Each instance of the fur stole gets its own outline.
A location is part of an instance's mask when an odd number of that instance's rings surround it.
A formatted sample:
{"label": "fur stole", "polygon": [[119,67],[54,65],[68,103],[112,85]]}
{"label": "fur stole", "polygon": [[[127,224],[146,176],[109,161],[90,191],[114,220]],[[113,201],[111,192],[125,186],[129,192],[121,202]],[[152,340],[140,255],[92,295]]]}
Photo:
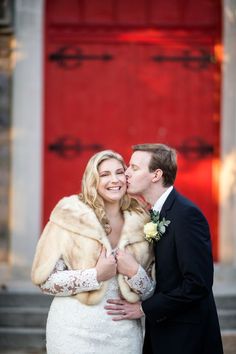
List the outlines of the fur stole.
{"label": "fur stole", "polygon": [[[78,195],[71,195],[73,196],[62,198],[52,212],[49,220],[41,236],[37,246],[31,274],[33,283],[37,285],[41,284],[46,281],[52,272],[59,258],[63,258],[69,270],[70,269],[86,269],[95,267],[103,245],[109,254],[112,250],[107,236],[103,228],[92,209],[78,199]],[[122,250],[126,250],[131,253],[136,258],[137,262],[147,269],[153,261],[153,253],[151,244],[144,239],[143,227],[144,223],[148,221],[148,217],[144,212],[143,214],[129,211],[124,211],[124,224],[118,246]],[[98,303],[103,297],[107,288],[107,281],[105,281],[98,290],[80,293],[74,296],[83,303],[90,305]],[[122,296],[128,301],[133,303],[139,300],[139,296],[134,292],[130,288],[123,275],[118,274],[118,282]]]}

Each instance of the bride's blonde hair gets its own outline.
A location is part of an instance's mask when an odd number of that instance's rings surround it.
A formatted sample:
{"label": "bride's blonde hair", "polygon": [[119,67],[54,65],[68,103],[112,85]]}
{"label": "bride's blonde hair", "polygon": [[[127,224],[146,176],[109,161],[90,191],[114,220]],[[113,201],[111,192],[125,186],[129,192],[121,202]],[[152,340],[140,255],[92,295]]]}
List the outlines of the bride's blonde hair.
{"label": "bride's blonde hair", "polygon": [[[110,159],[115,159],[120,162],[125,171],[126,167],[124,160],[121,155],[111,150],[104,150],[92,156],[88,162],[83,175],[82,182],[82,192],[80,195],[80,200],[81,200],[93,209],[98,219],[101,223],[105,230],[108,235],[112,231],[107,217],[105,211],[103,198],[98,194],[97,190],[99,182],[99,176],[98,169],[100,164],[104,161]],[[120,199],[120,207],[122,211],[127,210],[133,210],[139,212],[143,212],[143,210],[135,199],[130,197],[127,193]]]}

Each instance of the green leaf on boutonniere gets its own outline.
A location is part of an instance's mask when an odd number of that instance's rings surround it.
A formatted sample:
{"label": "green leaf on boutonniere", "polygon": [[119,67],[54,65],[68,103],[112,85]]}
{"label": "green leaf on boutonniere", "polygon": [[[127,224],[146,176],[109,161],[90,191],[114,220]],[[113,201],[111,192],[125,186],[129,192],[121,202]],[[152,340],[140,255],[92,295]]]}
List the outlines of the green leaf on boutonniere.
{"label": "green leaf on boutonniere", "polygon": [[148,242],[159,241],[162,235],[166,232],[166,228],[170,223],[171,221],[164,218],[164,216],[162,220],[160,220],[160,214],[158,211],[150,210],[150,214],[151,220],[150,222],[145,224],[144,227],[145,238]]}

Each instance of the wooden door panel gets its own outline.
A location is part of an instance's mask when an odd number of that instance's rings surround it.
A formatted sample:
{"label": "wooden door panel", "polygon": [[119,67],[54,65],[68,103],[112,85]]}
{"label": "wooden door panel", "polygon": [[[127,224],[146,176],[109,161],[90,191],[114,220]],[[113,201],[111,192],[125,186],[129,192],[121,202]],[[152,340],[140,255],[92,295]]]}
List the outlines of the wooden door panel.
{"label": "wooden door panel", "polygon": [[[219,121],[215,118],[218,113],[217,96],[219,85],[217,81],[218,66],[213,62],[213,45],[204,37],[189,41],[188,36],[175,39],[170,43],[160,39],[152,43],[142,34],[142,40],[133,42],[122,31],[118,36],[116,31],[113,40],[111,33],[108,41],[89,41],[81,40],[81,36],[69,40],[66,45],[65,39],[59,36],[48,44],[46,50],[45,128],[44,179],[44,223],[53,207],[62,196],[79,192],[82,174],[89,158],[97,151],[104,149],[113,149],[121,153],[128,162],[131,151],[131,145],[144,142],[162,142],[176,147],[179,152],[179,172],[177,180],[177,188],[198,204],[206,215],[213,231],[214,253],[216,259],[217,211],[217,204],[213,174],[214,165],[218,158]],[[68,59],[56,59],[59,52]]]}

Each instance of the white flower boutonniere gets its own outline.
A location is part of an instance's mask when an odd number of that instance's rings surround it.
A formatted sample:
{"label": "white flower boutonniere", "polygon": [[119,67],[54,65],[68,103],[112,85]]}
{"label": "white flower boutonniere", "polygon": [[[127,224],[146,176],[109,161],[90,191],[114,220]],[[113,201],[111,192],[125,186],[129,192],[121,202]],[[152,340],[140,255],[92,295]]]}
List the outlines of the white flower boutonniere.
{"label": "white flower boutonniere", "polygon": [[160,218],[160,213],[152,210],[150,210],[151,220],[150,222],[145,224],[144,227],[145,238],[148,242],[159,241],[161,237],[165,232],[166,231],[166,227],[170,224],[171,221],[164,218],[161,221]]}

